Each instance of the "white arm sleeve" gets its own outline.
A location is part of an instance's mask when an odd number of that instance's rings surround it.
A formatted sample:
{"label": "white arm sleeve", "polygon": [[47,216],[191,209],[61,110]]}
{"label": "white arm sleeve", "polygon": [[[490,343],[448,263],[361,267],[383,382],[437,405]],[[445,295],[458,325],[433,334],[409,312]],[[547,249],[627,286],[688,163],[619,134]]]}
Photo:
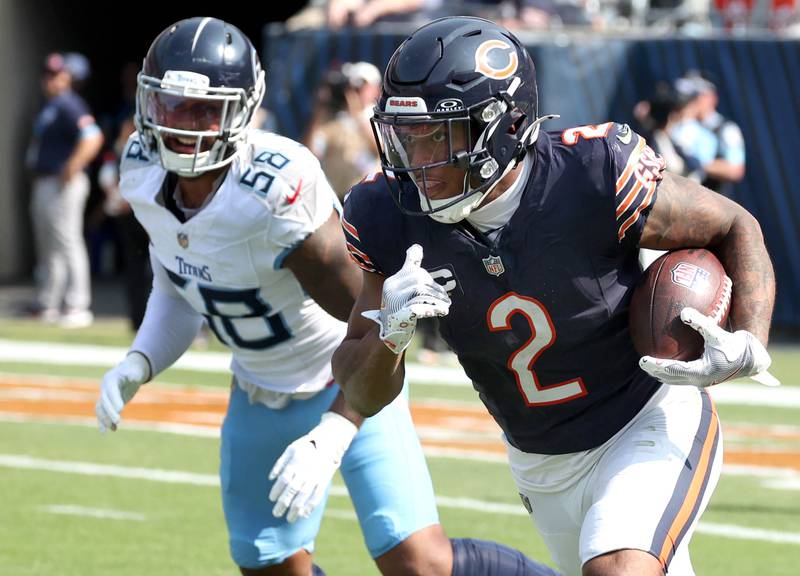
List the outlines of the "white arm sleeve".
{"label": "white arm sleeve", "polygon": [[151,251],[151,264],[153,271],[153,284],[144,317],[130,350],[139,352],[147,358],[151,367],[151,378],[170,366],[182,356],[192,343],[202,323],[202,317],[179,293],[168,277],[159,261],[153,256]]}

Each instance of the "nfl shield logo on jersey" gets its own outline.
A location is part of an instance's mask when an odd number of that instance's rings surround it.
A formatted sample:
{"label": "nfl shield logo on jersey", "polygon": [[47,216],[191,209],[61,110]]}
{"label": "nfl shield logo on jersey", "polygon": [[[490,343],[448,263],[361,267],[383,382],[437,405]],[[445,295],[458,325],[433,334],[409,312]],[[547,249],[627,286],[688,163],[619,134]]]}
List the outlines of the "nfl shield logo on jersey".
{"label": "nfl shield logo on jersey", "polygon": [[188,234],[187,234],[183,232],[178,232],[177,235],[177,240],[180,246],[184,249],[188,248],[189,242]]}
{"label": "nfl shield logo on jersey", "polygon": [[505,271],[504,266],[500,257],[498,256],[491,256],[482,259],[486,270],[490,274],[495,276],[499,276]]}

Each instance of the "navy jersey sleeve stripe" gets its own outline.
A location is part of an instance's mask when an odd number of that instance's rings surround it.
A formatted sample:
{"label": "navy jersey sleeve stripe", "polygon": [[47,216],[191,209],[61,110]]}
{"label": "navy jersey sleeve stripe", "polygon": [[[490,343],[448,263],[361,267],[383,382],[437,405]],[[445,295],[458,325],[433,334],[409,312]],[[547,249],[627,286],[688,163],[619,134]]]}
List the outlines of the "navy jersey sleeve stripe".
{"label": "navy jersey sleeve stripe", "polygon": [[386,220],[393,213],[387,210],[387,202],[394,208],[384,177],[367,179],[352,187],[345,199],[341,224],[345,234],[346,245],[351,258],[362,270],[383,275],[386,257],[385,244],[389,238],[386,233],[388,226]]}
{"label": "navy jersey sleeve stripe", "polygon": [[357,229],[342,216],[341,221],[344,232],[350,237],[360,242],[360,237],[359,237]]}
{"label": "navy jersey sleeve stripe", "polygon": [[651,205],[654,197],[657,185],[657,182],[652,182],[647,188],[643,196],[643,198],[631,215],[619,226],[618,233],[618,240],[622,241],[628,229],[638,221],[643,211]]}
{"label": "navy jersey sleeve stripe", "polygon": [[359,250],[350,242],[346,242],[347,248],[351,258],[359,267],[368,272],[378,272],[367,255],[363,252]]}
{"label": "navy jersey sleeve stripe", "polygon": [[663,177],[665,162],[662,157],[654,152],[646,143],[645,139],[640,136],[636,135],[637,141],[629,155],[622,172],[616,181],[616,192],[615,197],[618,240],[621,241],[632,226],[636,226],[640,232],[644,225],[646,210],[653,203],[658,183]]}
{"label": "navy jersey sleeve stripe", "polygon": [[637,135],[638,141],[636,146],[630,155],[627,163],[622,173],[616,181],[616,194],[619,195],[629,182],[633,174],[642,152],[646,144],[645,139]]}
{"label": "navy jersey sleeve stripe", "polygon": [[351,258],[356,264],[364,270],[370,272],[377,272],[376,268],[369,257],[361,248],[361,240],[357,228],[352,224],[343,216],[341,219],[341,224],[345,233],[346,245]]}

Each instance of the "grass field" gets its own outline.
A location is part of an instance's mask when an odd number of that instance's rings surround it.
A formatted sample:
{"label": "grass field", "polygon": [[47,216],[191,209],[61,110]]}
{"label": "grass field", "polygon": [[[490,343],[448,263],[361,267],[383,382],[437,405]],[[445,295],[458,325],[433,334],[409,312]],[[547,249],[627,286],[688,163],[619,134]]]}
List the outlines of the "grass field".
{"label": "grass field", "polygon": [[[218,427],[223,414],[229,377],[222,371],[169,370],[146,388],[126,410],[124,427],[117,434],[101,436],[95,428],[93,410],[98,380],[107,367],[97,358],[59,363],[45,355],[39,360],[16,361],[1,352],[13,342],[46,342],[77,345],[126,346],[131,339],[121,320],[104,321],[87,330],[68,332],[28,322],[3,320],[0,331],[0,575],[236,575],[229,557],[218,491]],[[800,401],[776,407],[752,400],[719,400],[718,405],[725,433],[726,461],[723,477],[691,545],[696,571],[701,576],[795,576],[800,555]],[[412,409],[434,479],[443,524],[451,536],[470,536],[501,541],[549,563],[549,556],[519,501],[496,432],[470,387],[413,380],[411,389]],[[337,476],[317,544],[317,561],[331,576],[377,574],[365,551],[352,508]],[[785,382],[780,392],[800,392],[800,347],[774,347],[774,373]],[[736,383],[723,386],[747,392],[751,386]]]}

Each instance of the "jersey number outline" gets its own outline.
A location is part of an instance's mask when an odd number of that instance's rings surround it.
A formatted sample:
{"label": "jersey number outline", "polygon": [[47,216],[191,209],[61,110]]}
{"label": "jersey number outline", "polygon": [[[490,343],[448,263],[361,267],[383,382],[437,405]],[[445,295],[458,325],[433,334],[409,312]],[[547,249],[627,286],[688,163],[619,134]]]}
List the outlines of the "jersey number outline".
{"label": "jersey number outline", "polygon": [[[263,350],[279,344],[293,337],[281,314],[270,314],[272,307],[260,297],[258,288],[231,290],[222,290],[198,283],[198,288],[206,307],[208,313],[204,314],[210,327],[221,342],[226,343],[231,341],[236,347],[253,350]],[[270,334],[262,338],[247,340],[240,335],[233,322],[236,318],[253,318],[261,316],[269,330]],[[242,305],[247,307],[248,312],[242,315],[223,314],[217,306],[221,305]],[[216,321],[218,317],[230,340],[224,339]]]}
{"label": "jersey number outline", "polygon": [[522,315],[527,321],[531,329],[531,336],[525,343],[510,355],[506,367],[514,374],[518,388],[528,407],[546,406],[567,402],[586,395],[587,391],[581,377],[550,385],[541,384],[533,368],[538,357],[556,341],[556,332],[551,319],[545,307],[536,299],[510,292],[495,300],[490,306],[487,312],[487,324],[492,333],[511,329],[510,319],[516,314]]}
{"label": "jersey number outline", "polygon": [[[199,282],[195,282],[206,308],[205,318],[210,328],[221,342],[229,346],[233,344],[241,348],[256,350],[262,350],[276,345],[290,339],[292,335],[280,313],[270,315],[271,306],[261,298],[258,292],[258,288],[225,290],[213,288]],[[253,340],[246,340],[241,337],[232,320],[239,318],[251,318],[260,316],[263,318],[270,332],[269,336]],[[169,278],[178,289],[185,290],[191,280],[163,267]],[[219,309],[218,305],[241,305],[246,307],[248,311],[244,314],[237,315],[225,314]],[[216,322],[218,317],[229,338],[224,338]]]}
{"label": "jersey number outline", "polygon": [[569,146],[576,145],[581,137],[586,140],[597,138],[605,138],[614,122],[607,122],[607,123],[596,125],[583,125],[567,129],[562,132],[561,138],[563,143]]}

